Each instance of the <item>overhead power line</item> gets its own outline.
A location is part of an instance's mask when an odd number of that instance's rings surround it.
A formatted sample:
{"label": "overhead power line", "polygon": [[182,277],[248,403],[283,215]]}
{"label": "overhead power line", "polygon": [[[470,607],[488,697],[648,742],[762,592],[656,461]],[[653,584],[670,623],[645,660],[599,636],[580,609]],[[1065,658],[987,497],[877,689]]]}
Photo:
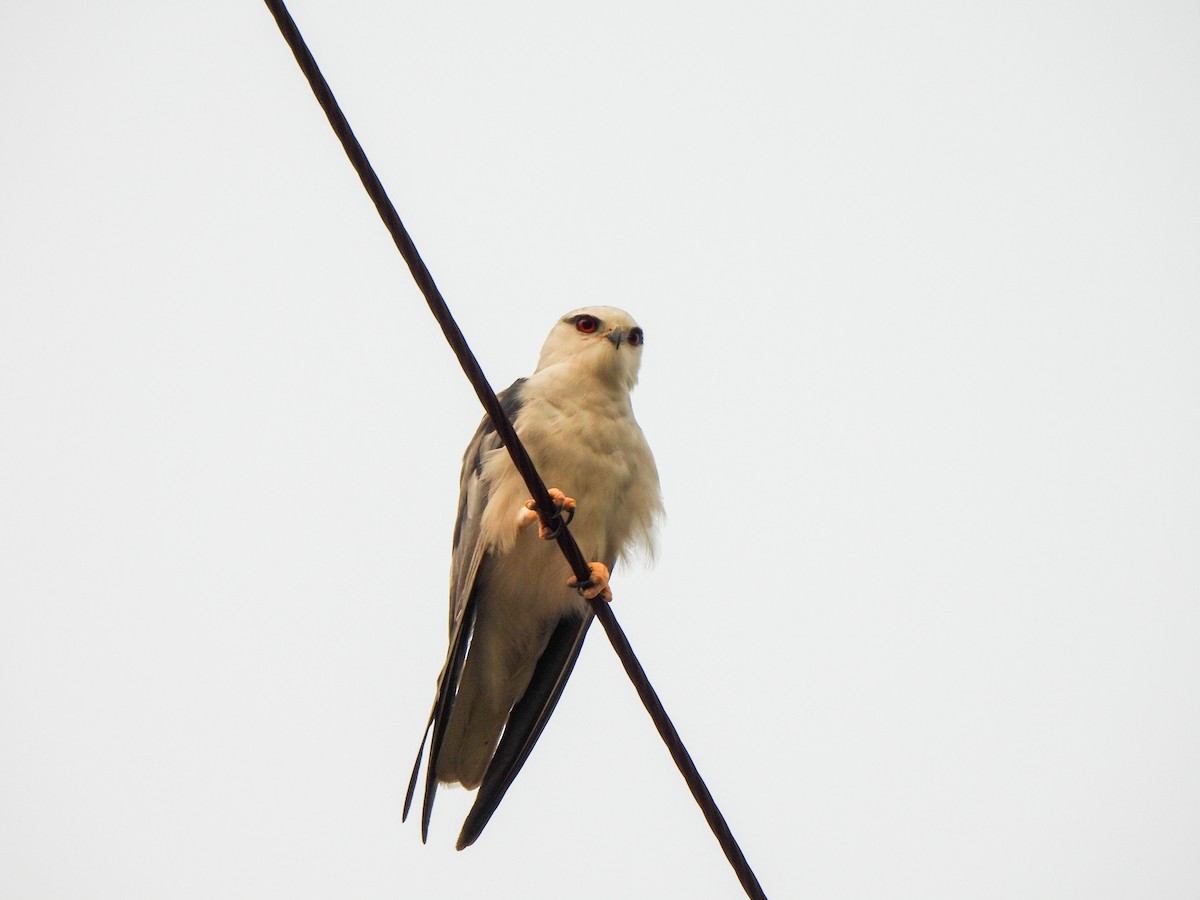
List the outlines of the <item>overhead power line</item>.
{"label": "overhead power line", "polygon": [[[292,18],[282,0],[264,0],[324,112],[449,343],[540,510],[548,511],[556,508],[545,485],[524,448],[381,183]],[[626,672],[749,898],[767,898],[633,651],[609,604],[599,597],[590,602]],[[577,580],[581,583],[591,578],[590,567],[565,523],[557,532],[556,540]]]}

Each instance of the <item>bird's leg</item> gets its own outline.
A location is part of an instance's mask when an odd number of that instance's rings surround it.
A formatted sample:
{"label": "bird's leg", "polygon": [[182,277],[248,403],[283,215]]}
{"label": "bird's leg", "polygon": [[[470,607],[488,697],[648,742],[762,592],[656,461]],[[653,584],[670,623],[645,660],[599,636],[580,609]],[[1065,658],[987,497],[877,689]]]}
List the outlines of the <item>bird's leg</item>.
{"label": "bird's leg", "polygon": [[[522,528],[529,526],[536,520],[539,524],[539,537],[544,540],[551,540],[557,538],[559,530],[573,518],[577,502],[556,488],[549,488],[548,492],[556,508],[555,516],[559,521],[554,523],[541,512],[533,499],[526,501],[523,508],[518,514],[518,526]],[[593,562],[588,565],[591,573],[589,580],[581,582],[572,579],[567,582],[568,587],[576,589],[586,599],[590,600],[600,596],[607,602],[612,602],[612,593],[609,585],[610,571],[603,563]]]}
{"label": "bird's leg", "polygon": [[558,488],[549,488],[548,492],[555,507],[554,515],[548,517],[539,509],[533,499],[526,501],[523,508],[518,514],[518,526],[524,528],[536,521],[539,525],[539,537],[544,540],[552,540],[557,538],[559,530],[573,518],[577,502],[572,498],[568,497]]}
{"label": "bird's leg", "polygon": [[592,576],[586,581],[579,583],[573,578],[566,583],[568,587],[576,589],[585,599],[590,600],[599,596],[607,602],[612,602],[612,593],[609,586],[610,570],[601,562],[592,562],[588,564]]}

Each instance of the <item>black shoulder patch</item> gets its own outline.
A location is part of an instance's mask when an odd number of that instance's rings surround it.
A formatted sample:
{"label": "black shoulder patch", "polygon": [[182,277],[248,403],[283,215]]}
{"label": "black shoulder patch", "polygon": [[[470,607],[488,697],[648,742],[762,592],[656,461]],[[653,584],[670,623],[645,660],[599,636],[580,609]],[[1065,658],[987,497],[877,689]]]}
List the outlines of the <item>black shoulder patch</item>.
{"label": "black shoulder patch", "polygon": [[[519,378],[508,388],[498,393],[497,397],[504,412],[510,422],[514,422],[523,404],[522,388],[527,378]],[[485,416],[482,433],[486,435],[494,433],[495,429],[490,417]]]}

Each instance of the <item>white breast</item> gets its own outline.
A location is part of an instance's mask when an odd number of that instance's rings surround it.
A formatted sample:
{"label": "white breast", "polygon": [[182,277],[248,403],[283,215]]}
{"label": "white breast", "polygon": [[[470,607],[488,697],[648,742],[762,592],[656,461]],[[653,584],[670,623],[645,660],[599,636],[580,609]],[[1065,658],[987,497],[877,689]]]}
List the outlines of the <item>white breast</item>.
{"label": "white breast", "polygon": [[[556,487],[577,501],[577,513],[570,527],[586,558],[613,566],[623,555],[639,547],[650,553],[654,523],[662,511],[657,471],[646,440],[635,420],[627,391],[555,366],[535,373],[522,386],[522,407],[514,425],[547,486]],[[482,533],[494,555],[505,555],[529,535],[517,533],[516,517],[530,493],[503,449],[493,452],[485,462],[483,474],[490,495],[482,521]],[[535,540],[537,529],[529,529]]]}

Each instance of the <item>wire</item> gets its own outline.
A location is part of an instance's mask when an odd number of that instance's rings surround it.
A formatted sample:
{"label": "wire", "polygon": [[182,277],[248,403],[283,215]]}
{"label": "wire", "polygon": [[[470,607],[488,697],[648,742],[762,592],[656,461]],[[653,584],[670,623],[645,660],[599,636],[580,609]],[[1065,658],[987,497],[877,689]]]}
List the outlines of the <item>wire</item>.
{"label": "wire", "polygon": [[[545,485],[524,448],[429,272],[284,3],[280,0],[264,0],[324,112],[449,343],[540,510],[555,509]],[[598,597],[590,602],[616,653],[748,896],[763,900],[767,898],[644,671],[608,603]],[[591,578],[590,567],[565,523],[558,531],[556,539],[578,582]]]}

